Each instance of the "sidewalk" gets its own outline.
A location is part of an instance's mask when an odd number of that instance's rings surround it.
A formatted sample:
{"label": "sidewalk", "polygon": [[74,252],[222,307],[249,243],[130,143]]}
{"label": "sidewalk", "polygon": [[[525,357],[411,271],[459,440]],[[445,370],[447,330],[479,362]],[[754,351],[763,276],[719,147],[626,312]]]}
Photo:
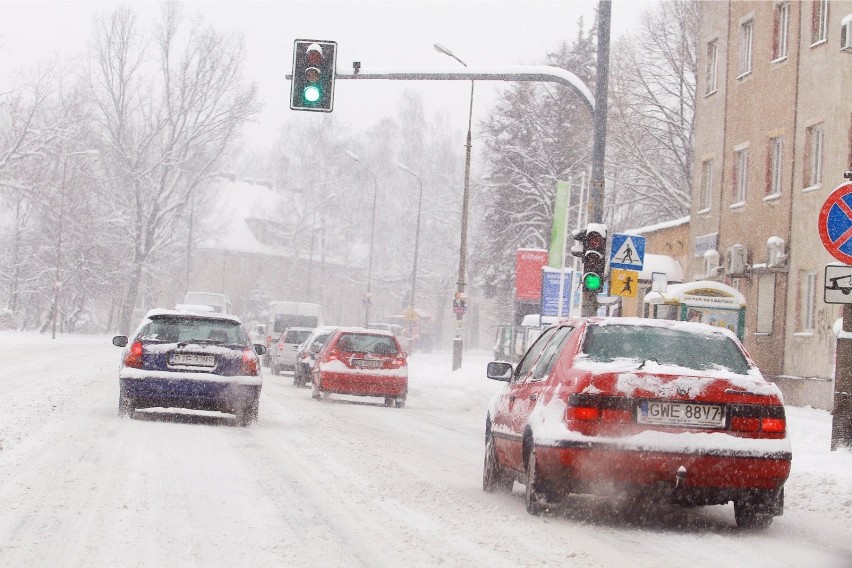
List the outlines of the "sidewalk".
{"label": "sidewalk", "polygon": [[777,384],[783,393],[785,405],[804,407],[808,406],[817,409],[832,411],[833,407],[833,381],[829,379],[807,378],[792,376],[777,376],[765,375],[766,379]]}

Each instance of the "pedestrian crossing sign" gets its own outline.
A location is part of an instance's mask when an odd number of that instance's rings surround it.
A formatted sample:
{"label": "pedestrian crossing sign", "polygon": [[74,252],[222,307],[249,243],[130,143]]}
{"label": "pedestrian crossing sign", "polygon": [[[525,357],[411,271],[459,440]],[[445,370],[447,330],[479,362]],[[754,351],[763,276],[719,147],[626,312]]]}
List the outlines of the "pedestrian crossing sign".
{"label": "pedestrian crossing sign", "polygon": [[610,267],[637,271],[641,271],[643,267],[646,241],[645,237],[637,235],[619,234],[612,235],[612,244],[610,256]]}
{"label": "pedestrian crossing sign", "polygon": [[616,269],[612,269],[610,280],[610,294],[615,295],[633,298],[637,297],[639,272],[632,270]]}

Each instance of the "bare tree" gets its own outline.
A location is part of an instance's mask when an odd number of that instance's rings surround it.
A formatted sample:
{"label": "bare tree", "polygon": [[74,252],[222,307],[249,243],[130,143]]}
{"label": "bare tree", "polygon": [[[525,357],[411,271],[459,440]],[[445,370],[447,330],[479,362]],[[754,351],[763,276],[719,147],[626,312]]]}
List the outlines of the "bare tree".
{"label": "bare tree", "polygon": [[698,0],[666,0],[642,14],[641,27],[634,37],[628,36],[617,45],[613,59],[610,110],[610,130],[607,167],[608,173],[607,217],[613,226],[634,226],[672,219],[688,214],[690,201],[690,181],[693,156],[693,143],[698,31]]}
{"label": "bare tree", "polygon": [[139,28],[133,10],[121,7],[97,21],[92,46],[92,62],[88,77],[105,151],[104,164],[117,218],[121,220],[126,232],[127,281],[119,319],[120,330],[129,331],[133,310],[144,272],[159,262],[179,261],[182,249],[185,211],[193,193],[210,180],[223,155],[236,138],[240,127],[257,109],[255,87],[242,84],[243,44],[237,37],[216,32],[197,19],[184,31],[178,3],[166,3],[158,25],[149,42]]}

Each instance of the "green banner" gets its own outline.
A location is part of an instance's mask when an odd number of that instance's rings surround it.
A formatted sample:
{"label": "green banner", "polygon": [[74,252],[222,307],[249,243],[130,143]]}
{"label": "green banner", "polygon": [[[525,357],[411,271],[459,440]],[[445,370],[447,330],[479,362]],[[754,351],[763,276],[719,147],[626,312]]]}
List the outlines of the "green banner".
{"label": "green banner", "polygon": [[565,233],[566,229],[565,222],[565,210],[568,204],[569,182],[557,181],[553,213],[551,236],[548,254],[548,266],[558,269],[562,266],[563,243],[565,242]]}

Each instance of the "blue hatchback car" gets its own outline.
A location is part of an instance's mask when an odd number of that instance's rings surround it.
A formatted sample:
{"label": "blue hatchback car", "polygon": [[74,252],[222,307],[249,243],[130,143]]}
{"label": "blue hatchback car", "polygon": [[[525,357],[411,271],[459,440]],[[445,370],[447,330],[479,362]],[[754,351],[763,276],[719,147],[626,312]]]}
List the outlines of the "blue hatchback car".
{"label": "blue hatchback car", "polygon": [[239,425],[245,426],[257,420],[262,378],[259,357],[267,351],[264,345],[252,345],[248,335],[238,318],[229,314],[201,313],[161,309],[149,311],[132,338],[117,336],[113,338],[113,344],[124,348],[119,374],[120,389],[118,410],[120,415],[128,415],[137,409],[156,407],[170,407],[217,411],[234,414]]}

